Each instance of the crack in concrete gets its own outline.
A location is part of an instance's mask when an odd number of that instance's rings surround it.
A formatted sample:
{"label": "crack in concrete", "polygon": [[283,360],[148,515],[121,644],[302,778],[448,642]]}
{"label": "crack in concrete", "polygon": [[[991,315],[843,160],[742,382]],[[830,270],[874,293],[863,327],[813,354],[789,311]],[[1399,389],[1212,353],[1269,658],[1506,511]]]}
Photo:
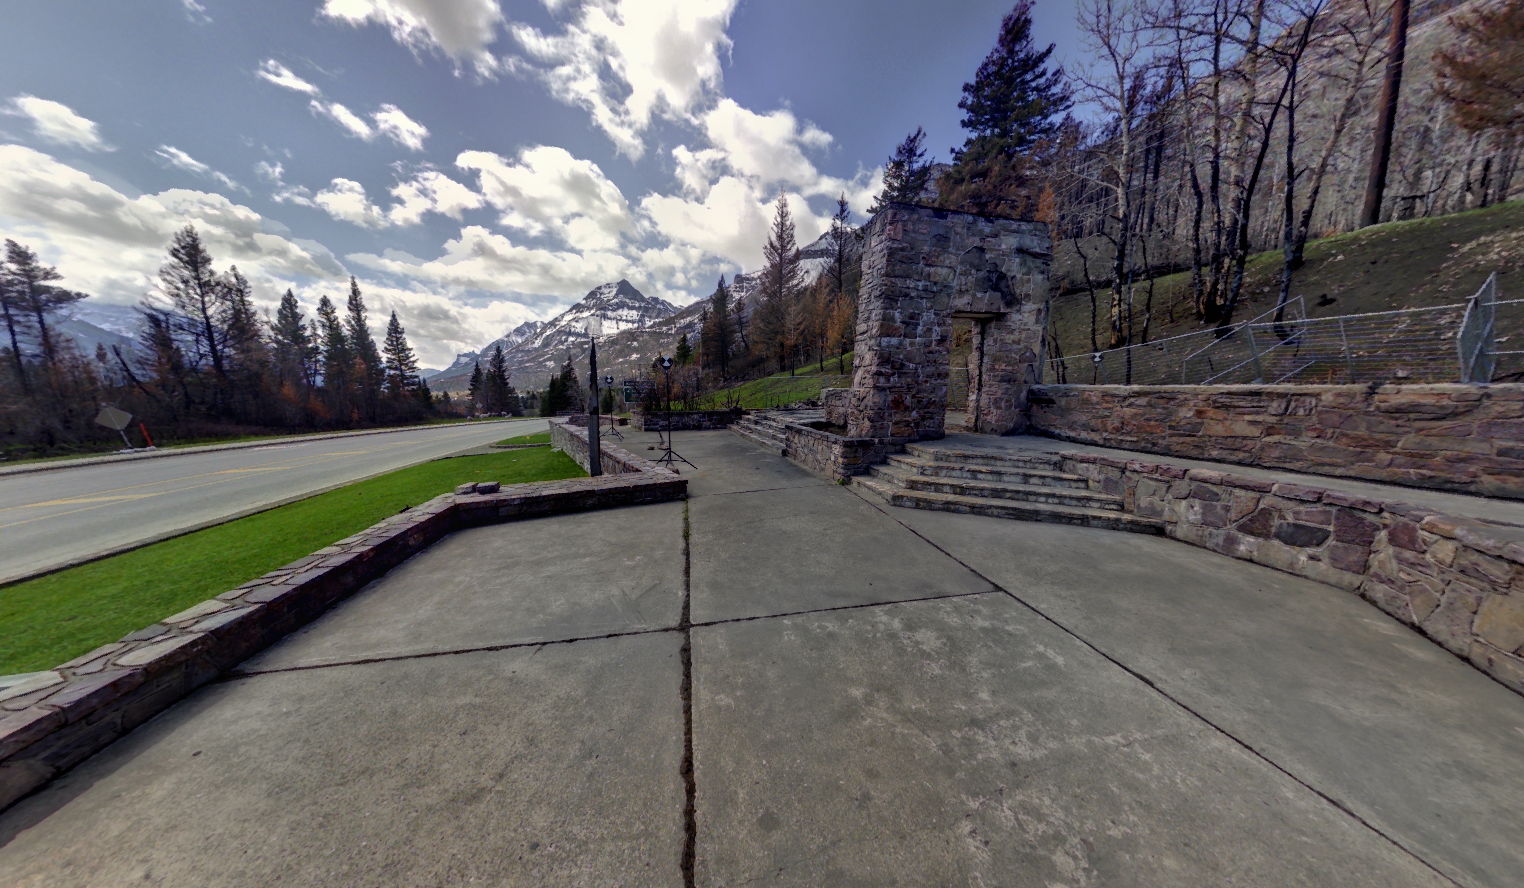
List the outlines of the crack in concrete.
{"label": "crack in concrete", "polygon": [[683,638],[680,654],[682,669],[680,692],[682,702],[684,730],[684,747],[680,770],[685,792],[684,819],[684,840],[680,863],[685,888],[693,888],[695,883],[696,839],[696,780],[694,766],[694,742],[692,688],[691,589],[690,527],[688,506],[685,501],[683,520],[683,559],[684,589],[679,628]]}
{"label": "crack in concrete", "polygon": [[1158,685],[1147,676],[1122,662],[1065,625],[986,576],[889,512],[886,506],[863,495],[853,486],[852,493],[943,554],[990,584],[998,591],[1072,638],[1107,661],[1152,689],[1166,700],[1183,710],[1240,748],[1342,812],[1439,877],[1457,888],[1463,888],[1463,884],[1441,870],[1363,817],[1349,806],[1301,778],[1259,750]]}

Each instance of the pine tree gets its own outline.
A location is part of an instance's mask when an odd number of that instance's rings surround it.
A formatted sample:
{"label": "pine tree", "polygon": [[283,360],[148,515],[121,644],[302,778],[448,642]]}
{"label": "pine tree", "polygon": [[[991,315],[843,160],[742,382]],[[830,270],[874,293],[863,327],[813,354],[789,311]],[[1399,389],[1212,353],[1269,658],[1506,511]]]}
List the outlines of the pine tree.
{"label": "pine tree", "polygon": [[584,400],[581,387],[571,355],[568,351],[567,359],[560,372],[560,391],[564,406],[557,408],[563,410],[582,411]]}
{"label": "pine tree", "polygon": [[352,408],[354,396],[354,358],[344,327],[332,302],[325,294],[318,303],[317,320],[321,333],[323,377],[323,385],[330,404],[341,420],[347,419]]}
{"label": "pine tree", "polygon": [[189,225],[174,234],[169,250],[170,261],[160,268],[160,287],[172,304],[176,331],[187,336],[192,346],[191,358],[194,367],[209,363],[215,375],[213,405],[215,411],[221,411],[225,402],[227,377],[225,357],[228,325],[231,308],[223,281],[213,268],[211,256],[202,243],[194,226]]}
{"label": "pine tree", "polygon": [[495,346],[489,359],[487,368],[483,378],[485,409],[488,414],[508,413],[509,376],[506,365],[506,360],[500,341]]}
{"label": "pine tree", "polygon": [[1066,86],[1062,66],[1049,71],[1046,66],[1055,48],[1053,44],[1039,51],[1032,44],[1032,0],[1019,0],[1003,19],[996,45],[979,67],[972,82],[964,84],[958,107],[966,113],[960,125],[970,134],[964,144],[965,151],[981,140],[996,143],[1005,154],[1025,153],[1040,140],[1055,133],[1061,116],[1072,107],[1072,98]]}
{"label": "pine tree", "polygon": [[396,312],[391,311],[383,347],[384,365],[386,377],[386,392],[394,400],[402,400],[418,383],[418,365],[413,350],[405,337],[405,332],[397,317]]}
{"label": "pine tree", "polygon": [[468,391],[471,408],[473,412],[484,412],[484,375],[479,361],[474,363]]}
{"label": "pine tree", "polygon": [[784,194],[780,196],[775,208],[775,216],[764,251],[764,265],[753,333],[754,345],[770,356],[776,357],[780,371],[790,357],[792,317],[795,312],[803,277],[792,218]]}
{"label": "pine tree", "polygon": [[710,298],[701,334],[703,339],[706,364],[718,370],[722,378],[729,377],[728,362],[734,343],[734,331],[730,311],[730,298],[722,274],[715,291]]}
{"label": "pine tree", "polygon": [[355,380],[356,388],[368,417],[372,420],[376,419],[385,371],[376,343],[369,329],[363,298],[355,277],[351,277],[345,324],[345,330],[355,367]]}
{"label": "pine tree", "polygon": [[300,307],[293,293],[289,288],[282,297],[270,331],[277,385],[281,387],[289,385],[295,388],[308,388],[311,384],[311,378],[308,372],[313,344]]}
{"label": "pine tree", "polygon": [[925,132],[919,126],[902,141],[888,160],[882,177],[883,189],[876,198],[868,213],[875,214],[891,202],[918,203],[930,179],[933,163],[924,160],[926,153],[922,146],[925,138]]}
{"label": "pine tree", "polygon": [[[29,314],[23,282],[12,270],[8,258],[0,263],[0,310],[6,329],[13,372],[18,385],[26,396],[32,395],[25,362],[25,357],[20,341],[22,336],[29,332]],[[25,249],[14,241],[8,239],[5,243],[7,256]]]}
{"label": "pine tree", "polygon": [[693,351],[690,345],[687,334],[683,332],[674,350],[674,361],[680,365],[686,365],[690,363],[693,357]]}
{"label": "pine tree", "polygon": [[252,418],[262,405],[265,385],[269,369],[269,355],[265,342],[262,323],[253,304],[251,285],[235,266],[231,266],[222,282],[228,307],[227,339],[226,345],[230,399],[239,413]]}

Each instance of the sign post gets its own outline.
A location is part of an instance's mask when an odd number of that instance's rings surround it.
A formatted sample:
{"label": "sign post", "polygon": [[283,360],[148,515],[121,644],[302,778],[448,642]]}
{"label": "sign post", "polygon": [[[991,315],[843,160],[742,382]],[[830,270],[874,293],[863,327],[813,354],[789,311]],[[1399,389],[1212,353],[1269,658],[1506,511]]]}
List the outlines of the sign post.
{"label": "sign post", "polygon": [[134,449],[126,435],[124,430],[132,421],[132,415],[111,406],[103,406],[95,420],[96,424],[118,431],[124,442],[126,449],[130,451]]}

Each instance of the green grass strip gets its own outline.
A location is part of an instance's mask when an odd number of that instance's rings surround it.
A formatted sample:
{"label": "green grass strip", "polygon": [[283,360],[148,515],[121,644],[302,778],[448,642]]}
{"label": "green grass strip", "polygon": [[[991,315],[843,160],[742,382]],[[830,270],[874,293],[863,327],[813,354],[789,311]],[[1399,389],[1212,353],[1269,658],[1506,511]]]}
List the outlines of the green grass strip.
{"label": "green grass strip", "polygon": [[497,481],[507,484],[581,477],[585,474],[567,455],[546,448],[444,459],[410,467],[244,518],[0,589],[0,674],[46,670],[320,549],[468,481]]}
{"label": "green grass strip", "polygon": [[513,437],[496,442],[497,446],[505,446],[539,444],[546,444],[550,443],[550,431],[543,432]]}

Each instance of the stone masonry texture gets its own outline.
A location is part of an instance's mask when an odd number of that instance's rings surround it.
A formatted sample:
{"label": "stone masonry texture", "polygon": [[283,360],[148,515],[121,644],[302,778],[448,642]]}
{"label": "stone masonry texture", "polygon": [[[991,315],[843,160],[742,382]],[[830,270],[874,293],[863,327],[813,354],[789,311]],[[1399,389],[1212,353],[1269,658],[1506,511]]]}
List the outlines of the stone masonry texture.
{"label": "stone masonry texture", "polygon": [[942,437],[949,392],[949,366],[952,318],[959,316],[975,318],[975,351],[981,357],[970,387],[969,420],[979,432],[1008,435],[1023,430],[1028,389],[1039,381],[1047,312],[1051,241],[1046,224],[995,218],[893,203],[868,222],[863,259],[863,282],[859,297],[853,384],[846,422],[849,436],[899,444]]}
{"label": "stone masonry texture", "polygon": [[1031,392],[1031,423],[1035,432],[1066,440],[1130,450],[1501,497],[1524,498],[1524,384],[1384,386],[1038,386]]}
{"label": "stone masonry texture", "polygon": [[[469,484],[385,520],[335,544],[5,690],[0,696],[0,809],[4,809],[243,660],[317,617],[325,610],[453,531],[482,525],[565,513],[685,499],[687,480],[618,448],[604,445],[604,476],[502,486],[492,481]],[[553,421],[552,434],[563,446],[581,440],[580,462],[586,467],[586,431]]]}

